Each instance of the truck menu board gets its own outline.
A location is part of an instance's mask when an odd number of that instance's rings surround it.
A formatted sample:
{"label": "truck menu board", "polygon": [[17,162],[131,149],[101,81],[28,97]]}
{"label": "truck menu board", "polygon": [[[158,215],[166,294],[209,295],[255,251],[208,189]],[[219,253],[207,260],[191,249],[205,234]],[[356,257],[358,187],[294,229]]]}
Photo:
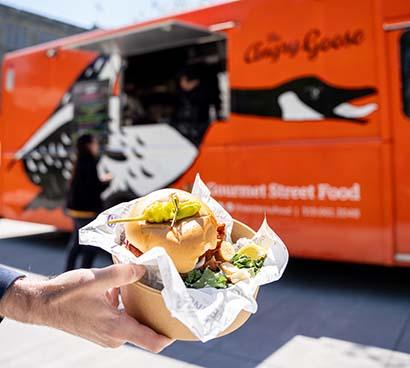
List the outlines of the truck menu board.
{"label": "truck menu board", "polygon": [[98,137],[101,143],[106,143],[108,135],[108,124],[109,116],[108,112],[109,92],[109,80],[90,80],[76,83],[73,88],[74,120],[73,132],[76,134],[91,133]]}

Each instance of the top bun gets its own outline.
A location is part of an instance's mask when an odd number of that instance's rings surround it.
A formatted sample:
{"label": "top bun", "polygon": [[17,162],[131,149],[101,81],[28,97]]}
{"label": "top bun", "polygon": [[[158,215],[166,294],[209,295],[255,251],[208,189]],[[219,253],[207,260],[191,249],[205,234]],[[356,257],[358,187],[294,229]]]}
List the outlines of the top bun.
{"label": "top bun", "polygon": [[[176,222],[172,229],[169,223],[151,223],[144,221],[136,221],[125,223],[125,232],[127,240],[134,246],[144,253],[157,246],[164,248],[173,261],[179,273],[186,273],[194,269],[198,260],[207,250],[216,248],[217,244],[217,221],[214,215],[207,205],[201,202],[201,207],[199,213],[192,217],[182,219]],[[167,202],[172,194],[176,194],[180,202],[191,200],[200,201],[190,193],[176,189],[163,189],[151,193],[137,200],[131,209],[129,215],[131,217],[138,217],[142,215],[146,207],[156,201]]]}

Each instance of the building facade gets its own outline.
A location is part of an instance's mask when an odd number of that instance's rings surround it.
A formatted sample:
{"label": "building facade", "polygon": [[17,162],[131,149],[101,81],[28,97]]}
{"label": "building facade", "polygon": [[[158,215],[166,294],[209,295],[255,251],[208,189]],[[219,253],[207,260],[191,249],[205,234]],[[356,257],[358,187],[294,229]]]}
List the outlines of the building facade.
{"label": "building facade", "polygon": [[17,9],[6,5],[0,4],[0,61],[6,52],[7,52],[45,42],[86,31],[88,30],[63,22],[29,12]]}

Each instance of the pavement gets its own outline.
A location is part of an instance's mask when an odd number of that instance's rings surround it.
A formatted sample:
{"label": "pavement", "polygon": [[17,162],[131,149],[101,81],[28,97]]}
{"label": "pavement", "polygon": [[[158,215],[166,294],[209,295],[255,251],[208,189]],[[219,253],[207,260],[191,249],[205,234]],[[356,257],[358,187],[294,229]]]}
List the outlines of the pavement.
{"label": "pavement", "polygon": [[0,239],[16,237],[30,236],[31,235],[52,233],[56,231],[55,227],[50,225],[33,223],[20,221],[16,221],[8,219],[0,219]]}
{"label": "pavement", "polygon": [[[217,367],[324,368],[353,368],[410,367],[410,269],[400,268],[390,268],[292,259],[283,277],[279,282],[262,287],[258,297],[259,310],[242,328],[228,336],[205,343],[195,342],[176,342],[158,356],[127,345],[119,350],[105,350],[75,337],[41,327],[26,326],[13,321],[4,321],[0,329],[0,367],[95,367],[115,366],[120,362],[123,367],[133,366],[174,367]],[[24,224],[17,225],[26,236],[9,237],[6,231],[11,225],[4,226],[4,220],[0,220],[0,263],[43,275],[56,275],[64,269],[64,247],[68,239],[68,234],[54,232],[42,234],[27,235]],[[101,253],[96,262],[96,266],[101,267],[110,263],[110,257]]]}
{"label": "pavement", "polygon": [[103,368],[122,367],[120,368],[150,367],[185,368],[197,366],[164,356],[153,354],[127,345],[117,349],[105,349],[99,346],[71,335],[66,334],[60,331],[42,327],[25,325],[11,320],[5,320],[0,329],[1,350],[0,355],[0,367],[9,368],[18,368],[39,367],[46,368],[85,367],[90,368],[94,367]]}

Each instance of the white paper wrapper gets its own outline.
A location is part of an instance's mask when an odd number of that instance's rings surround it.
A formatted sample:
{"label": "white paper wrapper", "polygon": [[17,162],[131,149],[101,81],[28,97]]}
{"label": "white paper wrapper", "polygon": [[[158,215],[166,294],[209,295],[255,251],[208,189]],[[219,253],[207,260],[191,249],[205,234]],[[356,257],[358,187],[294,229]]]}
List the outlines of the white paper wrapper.
{"label": "white paper wrapper", "polygon": [[[251,241],[267,249],[267,257],[261,270],[255,277],[247,281],[242,281],[226,289],[205,288],[201,289],[195,289],[187,288],[170,258],[163,248],[158,247],[154,248],[137,258],[122,245],[123,229],[123,224],[108,225],[108,219],[124,217],[137,200],[120,204],[103,212],[92,222],[80,230],[80,243],[99,247],[114,255],[121,263],[132,263],[144,265],[147,271],[143,282],[150,286],[161,290],[165,303],[171,314],[189,328],[201,341],[205,342],[216,337],[220,333],[230,326],[242,309],[252,313],[257,312],[257,305],[254,295],[258,286],[276,281],[281,277],[288,262],[288,250],[282,241],[269,226],[265,219],[253,239],[239,239],[236,245],[238,249]],[[230,240],[233,223],[233,219],[229,214],[216,200],[212,198],[209,190],[197,174],[192,191],[193,194],[210,207],[219,223],[225,223],[226,239]]]}

